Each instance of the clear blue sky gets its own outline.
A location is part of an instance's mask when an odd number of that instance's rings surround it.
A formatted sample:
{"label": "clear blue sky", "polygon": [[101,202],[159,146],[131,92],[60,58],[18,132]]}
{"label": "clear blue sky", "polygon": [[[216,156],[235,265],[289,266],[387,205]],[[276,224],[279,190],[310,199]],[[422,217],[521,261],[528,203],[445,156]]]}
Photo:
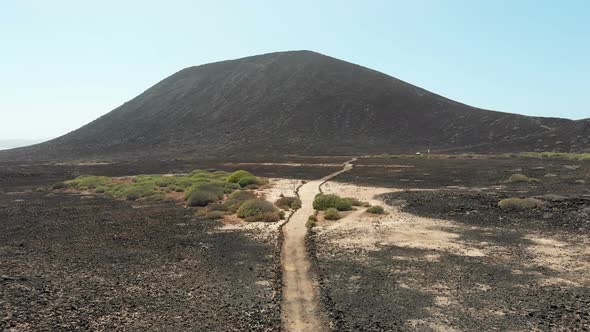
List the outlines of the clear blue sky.
{"label": "clear blue sky", "polygon": [[275,51],[309,49],[378,70],[429,90],[474,106],[502,111],[543,116],[558,116],[576,119],[590,117],[590,1],[501,1],[497,0],[433,1],[276,1],[87,1],[3,0],[0,11],[0,138],[47,138],[65,134],[115,108],[169,75],[187,66]]}

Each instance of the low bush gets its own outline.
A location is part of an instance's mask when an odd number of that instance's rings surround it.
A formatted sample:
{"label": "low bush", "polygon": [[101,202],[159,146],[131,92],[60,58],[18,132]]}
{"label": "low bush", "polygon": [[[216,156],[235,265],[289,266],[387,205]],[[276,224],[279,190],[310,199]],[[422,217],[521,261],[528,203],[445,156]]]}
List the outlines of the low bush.
{"label": "low bush", "polygon": [[[129,181],[125,179],[121,180],[102,176],[80,176],[75,179],[52,185],[54,189],[72,188],[79,190],[90,190],[100,193],[105,193],[117,199],[137,200],[156,195],[151,201],[158,201],[164,193],[184,192],[184,197],[189,206],[204,206],[212,202],[222,199],[225,194],[230,194],[243,186],[265,183],[265,180],[256,177],[249,172],[239,171],[233,173],[233,182],[228,182],[229,173],[221,171],[210,172],[203,170],[196,170],[187,175],[176,175],[172,176],[156,175],[138,175]],[[245,198],[232,197],[229,201],[233,212],[237,211],[242,202],[256,197],[247,193]]]}
{"label": "low bush", "polygon": [[317,218],[313,215],[311,215],[308,219],[306,223],[306,227],[308,228],[312,228],[316,226],[317,222]]}
{"label": "low bush", "polygon": [[527,182],[538,182],[539,180],[534,178],[530,178],[527,176],[523,174],[514,174],[509,177],[508,182],[512,183]]}
{"label": "low bush", "polygon": [[352,205],[350,201],[346,199],[340,199],[336,202],[335,207],[336,209],[340,211],[347,211],[352,210]]}
{"label": "low bush", "polygon": [[219,219],[223,219],[225,214],[221,211],[210,211],[212,212],[208,212],[205,216],[206,219],[215,220]]}
{"label": "low bush", "polygon": [[266,212],[268,213],[264,213],[261,220],[263,222],[276,222],[280,220],[281,219],[280,215],[276,212]]}
{"label": "low bush", "polygon": [[340,211],[344,211],[351,210],[352,206],[350,201],[333,194],[319,194],[314,198],[313,205],[314,209],[323,211],[330,208],[334,208]]}
{"label": "low bush", "polygon": [[161,193],[157,193],[157,194],[147,196],[143,198],[141,198],[141,200],[146,202],[153,203],[167,202],[171,202],[174,200]]}
{"label": "low bush", "polygon": [[74,188],[80,190],[89,190],[94,189],[98,187],[108,185],[111,180],[107,177],[103,176],[95,176],[83,175],[85,176],[80,176],[73,180],[63,182],[69,187]]}
{"label": "low bush", "polygon": [[251,173],[247,171],[243,170],[239,170],[230,174],[227,178],[227,182],[234,183],[239,183],[240,180],[247,177],[253,177],[255,176]]}
{"label": "low bush", "polygon": [[273,204],[265,200],[261,199],[251,199],[246,201],[241,205],[237,211],[238,217],[243,218],[247,221],[259,221],[270,220],[269,213],[277,215],[277,220],[281,219],[276,208]]}
{"label": "low bush", "polygon": [[575,160],[590,160],[590,153],[576,153],[554,152],[522,152],[516,156],[524,157],[543,158],[555,158]]}
{"label": "low bush", "polygon": [[216,193],[208,191],[194,191],[188,196],[187,200],[187,204],[192,207],[197,206],[205,206],[212,202],[213,202],[219,199],[219,197]]}
{"label": "low bush", "polygon": [[248,176],[241,178],[237,183],[240,187],[244,188],[248,187],[252,188],[252,186],[256,186],[255,190],[256,189],[261,185],[265,183],[262,180],[257,177],[253,176]]}
{"label": "low bush", "polygon": [[505,209],[532,209],[541,207],[545,204],[543,201],[533,198],[522,198],[513,197],[509,198],[503,199],[497,203],[499,207]]}
{"label": "low bush", "polygon": [[324,213],[324,219],[329,220],[337,220],[341,218],[339,211],[335,208],[328,208]]}
{"label": "low bush", "polygon": [[346,197],[342,199],[345,200],[349,202],[351,206],[362,206],[363,204],[363,202],[362,202],[356,198],[352,197]]}
{"label": "low bush", "polygon": [[126,188],[122,193],[127,200],[135,200],[156,194],[157,192],[155,185],[143,184],[136,185],[132,185]]}
{"label": "low bush", "polygon": [[374,214],[384,214],[385,212],[384,208],[382,206],[376,205],[375,206],[369,207],[366,211],[366,212]]}
{"label": "low bush", "polygon": [[238,190],[229,195],[227,199],[224,204],[228,209],[228,211],[232,213],[236,213],[237,211],[245,201],[251,200],[256,198],[256,195],[251,192],[246,191],[242,190]]}
{"label": "low bush", "polygon": [[280,197],[274,204],[278,207],[284,210],[294,209],[295,210],[300,208],[301,206],[301,200],[297,197]]}

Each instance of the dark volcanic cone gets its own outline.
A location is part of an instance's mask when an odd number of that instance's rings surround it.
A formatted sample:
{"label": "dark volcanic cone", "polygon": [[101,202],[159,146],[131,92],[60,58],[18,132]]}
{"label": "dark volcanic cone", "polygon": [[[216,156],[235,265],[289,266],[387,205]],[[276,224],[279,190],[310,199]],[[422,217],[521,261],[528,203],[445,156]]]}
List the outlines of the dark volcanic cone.
{"label": "dark volcanic cone", "polygon": [[550,118],[540,118],[483,110],[456,102],[370,69],[309,51],[295,51],[268,54],[186,68],[163,80],[135,98],[107,114],[75,131],[54,140],[31,147],[0,152],[0,159],[33,159],[174,157],[185,155],[204,157],[226,156],[247,157],[292,154],[356,154],[412,152],[423,150],[458,152],[500,152],[532,150],[583,150],[589,147],[589,122]]}

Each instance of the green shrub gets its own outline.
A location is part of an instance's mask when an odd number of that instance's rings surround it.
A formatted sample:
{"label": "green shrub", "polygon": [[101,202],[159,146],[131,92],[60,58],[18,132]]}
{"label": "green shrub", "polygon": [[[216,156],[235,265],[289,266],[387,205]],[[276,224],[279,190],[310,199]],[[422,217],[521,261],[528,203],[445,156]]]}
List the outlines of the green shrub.
{"label": "green shrub", "polygon": [[545,204],[543,201],[533,198],[522,198],[513,197],[504,199],[498,202],[498,206],[504,209],[532,209],[541,207]]}
{"label": "green shrub", "polygon": [[126,188],[122,193],[127,200],[137,200],[137,199],[149,196],[156,194],[157,190],[155,185],[143,184],[139,184],[135,185],[132,185]]}
{"label": "green shrub", "polygon": [[224,186],[225,193],[231,193],[236,190],[239,189],[240,189],[240,185],[236,183],[226,182],[225,181]]}
{"label": "green shrub", "polygon": [[263,222],[276,222],[280,220],[281,219],[279,214],[276,212],[266,212],[268,213],[264,213],[261,220]]}
{"label": "green shrub", "polygon": [[335,208],[328,208],[324,213],[324,219],[329,220],[337,220],[341,218],[339,211]]}
{"label": "green shrub", "polygon": [[152,195],[141,198],[141,200],[146,202],[153,203],[166,202],[170,202],[174,200],[170,198],[161,193],[157,193],[157,194]]}
{"label": "green shrub", "polygon": [[75,179],[64,182],[67,186],[80,190],[87,190],[94,189],[98,187],[108,185],[111,180],[107,177],[103,176],[95,176],[83,175],[85,176],[80,176]]}
{"label": "green shrub", "polygon": [[185,198],[190,197],[193,193],[200,192],[206,192],[215,195],[216,199],[215,200],[221,199],[225,192],[224,184],[217,182],[202,182],[194,185],[187,191],[185,193]]}
{"label": "green shrub", "polygon": [[317,194],[313,202],[313,208],[317,210],[326,210],[329,208],[334,208],[340,211],[344,211],[351,210],[352,206],[350,201],[333,194]]}
{"label": "green shrub", "polygon": [[297,197],[281,197],[273,204],[278,207],[285,210],[293,209],[295,210],[300,208],[301,206],[301,200]]}
{"label": "green shrub", "polygon": [[362,206],[363,204],[363,202],[362,202],[356,198],[350,197],[346,197],[342,199],[348,201],[351,206]]}
{"label": "green shrub", "polygon": [[[267,213],[275,213],[280,220],[280,218],[278,215],[277,210],[272,203],[262,199],[253,199],[246,201],[241,205],[237,211],[238,217],[242,218],[246,218],[247,221],[262,221]],[[266,218],[269,219],[268,215]]]}
{"label": "green shrub", "polygon": [[340,199],[336,202],[335,207],[336,209],[340,211],[345,211],[352,210],[352,206],[350,201],[346,199]]}
{"label": "green shrub", "polygon": [[239,183],[239,182],[242,178],[249,177],[253,177],[255,176],[251,173],[247,171],[243,170],[239,170],[230,174],[227,178],[227,182],[235,183]]}
{"label": "green shrub", "polygon": [[187,204],[192,207],[197,206],[206,206],[206,205],[219,199],[219,197],[216,193],[208,191],[193,191],[189,196],[187,200]]}
{"label": "green shrub", "polygon": [[539,180],[534,178],[530,178],[527,176],[523,174],[514,174],[509,177],[508,182],[514,183],[523,182],[538,182]]}
{"label": "green shrub", "polygon": [[261,180],[258,178],[254,176],[247,176],[240,178],[237,183],[239,186],[243,188],[253,185],[259,186],[259,185],[263,184]]}
{"label": "green shrub", "polygon": [[237,211],[245,201],[251,200],[256,198],[256,195],[250,192],[242,190],[238,190],[230,194],[224,204],[227,206],[229,212],[236,213]]}
{"label": "green shrub", "polygon": [[310,215],[306,223],[306,227],[308,228],[312,228],[316,226],[317,222],[317,217],[314,215]]}
{"label": "green shrub", "polygon": [[224,213],[221,211],[210,211],[212,212],[208,212],[205,216],[206,219],[214,220],[219,219],[223,219],[224,217]]}
{"label": "green shrub", "polygon": [[522,157],[545,158],[557,158],[575,160],[590,160],[590,153],[576,153],[554,152],[521,152],[518,156]]}
{"label": "green shrub", "polygon": [[366,211],[366,212],[374,214],[384,214],[385,212],[384,208],[382,206],[376,205],[375,206],[369,207]]}

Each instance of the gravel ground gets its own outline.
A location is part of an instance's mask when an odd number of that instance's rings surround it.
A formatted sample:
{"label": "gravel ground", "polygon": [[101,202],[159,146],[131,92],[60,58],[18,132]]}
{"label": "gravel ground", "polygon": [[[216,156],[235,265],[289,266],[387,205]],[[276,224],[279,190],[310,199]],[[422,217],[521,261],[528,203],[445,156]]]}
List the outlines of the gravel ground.
{"label": "gravel ground", "polygon": [[69,331],[88,330],[111,331],[280,331],[280,260],[277,236],[253,239],[256,235],[244,231],[221,231],[216,222],[195,219],[190,210],[168,204],[156,206],[143,206],[101,197],[54,193],[0,194],[0,330],[17,331]]}
{"label": "gravel ground", "polygon": [[[333,331],[590,331],[590,206],[589,187],[581,182],[590,180],[588,164],[568,161],[551,161],[512,159],[492,160],[407,160],[391,159],[389,166],[399,163],[401,167],[359,166],[335,180],[357,184],[407,189],[424,188],[444,188],[436,191],[403,191],[378,196],[391,211],[388,216],[368,217],[361,214],[356,219],[320,225],[311,232],[306,241],[320,280],[322,302],[332,317]],[[514,196],[525,197],[548,195],[545,207],[524,211],[500,209],[497,204],[500,199]],[[506,178],[515,173],[524,173],[542,181],[531,183],[505,183]],[[383,163],[383,158],[368,161],[361,158],[360,163]],[[549,172],[556,177],[544,177]]]}

